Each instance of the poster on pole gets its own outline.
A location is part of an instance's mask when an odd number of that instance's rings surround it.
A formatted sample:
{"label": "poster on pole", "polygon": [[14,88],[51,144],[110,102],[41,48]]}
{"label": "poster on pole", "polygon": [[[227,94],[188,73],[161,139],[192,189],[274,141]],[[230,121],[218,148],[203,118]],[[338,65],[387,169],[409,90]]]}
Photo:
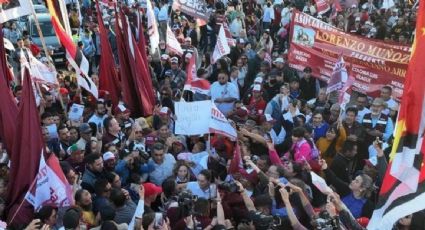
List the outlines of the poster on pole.
{"label": "poster on pole", "polygon": [[173,3],[173,10],[177,10],[177,9],[184,13],[185,13],[195,18],[200,19],[207,21],[209,20],[211,12],[212,11],[207,8],[207,3],[203,0],[175,0]]}
{"label": "poster on pole", "polygon": [[207,134],[209,131],[209,126],[211,114],[212,102],[208,100],[209,101],[184,102],[176,102],[175,105],[176,120],[175,125],[175,134],[190,135],[198,135]]}

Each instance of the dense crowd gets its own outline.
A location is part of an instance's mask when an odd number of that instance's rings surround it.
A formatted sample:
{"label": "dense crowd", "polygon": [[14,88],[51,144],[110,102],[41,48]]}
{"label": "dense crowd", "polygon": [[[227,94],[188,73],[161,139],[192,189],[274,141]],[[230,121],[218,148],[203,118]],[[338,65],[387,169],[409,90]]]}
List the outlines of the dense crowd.
{"label": "dense crowd", "polygon": [[[291,17],[293,10],[299,10],[331,24],[348,33],[407,45],[411,44],[416,17],[416,8],[408,1],[397,1],[391,9],[381,9],[383,0],[340,1],[341,10],[335,10],[335,1],[327,13],[318,14],[314,1],[297,0],[291,1],[238,0],[207,1],[211,17],[205,25],[178,10],[172,10],[172,2],[161,0],[152,2],[160,36],[159,49],[154,53],[147,51],[150,72],[157,100],[153,115],[148,117],[134,117],[124,102],[113,106],[107,92],[100,91],[98,101],[78,86],[75,72],[70,65],[57,66],[59,87],[41,87],[42,94],[38,100],[41,127],[46,147],[59,158],[61,167],[69,184],[73,188],[75,203],[70,207],[45,206],[34,212],[34,220],[30,223],[21,223],[16,229],[208,229],[364,229],[374,209],[387,165],[398,107],[397,99],[392,97],[392,87],[386,86],[381,87],[379,97],[373,98],[361,93],[353,92],[351,102],[343,109],[337,102],[336,97],[326,93],[326,83],[312,76],[310,66],[299,72],[290,67],[287,61]],[[75,0],[68,0],[67,4],[73,37],[90,63],[90,76],[95,84],[99,85],[98,66],[102,53],[96,14],[101,14],[108,31],[108,37],[117,63],[114,8],[102,5],[102,12],[97,12],[93,1],[83,0],[76,9]],[[180,101],[194,101],[211,99],[237,130],[238,138],[234,141],[220,134],[209,134],[194,136],[174,134],[176,119],[174,103]],[[44,63],[50,62],[43,51],[32,42],[27,29],[12,21],[3,25],[4,36],[15,46],[15,51],[7,51],[8,62],[13,68],[16,76],[20,76],[22,57],[30,52]],[[187,78],[186,66],[193,55],[197,56],[197,77],[206,79],[212,84],[208,95],[187,92],[183,88]],[[227,22],[230,32],[236,43],[229,54],[212,64],[211,60],[221,22]],[[6,189],[14,183],[8,178],[9,162],[5,146],[0,142],[0,200],[4,208]],[[146,23],[141,4],[128,0],[117,3],[128,16],[132,27],[136,28],[140,14]],[[393,229],[423,229],[425,212],[421,211],[397,221]],[[167,25],[171,28],[184,51],[183,57],[179,57],[167,49]],[[84,104],[84,113],[79,121],[71,120],[65,115],[73,103]],[[323,192],[314,185],[310,171],[324,178],[333,191]],[[20,78],[16,77],[9,83],[18,104],[22,90]],[[243,164],[236,171],[231,168],[235,152],[240,152]]]}

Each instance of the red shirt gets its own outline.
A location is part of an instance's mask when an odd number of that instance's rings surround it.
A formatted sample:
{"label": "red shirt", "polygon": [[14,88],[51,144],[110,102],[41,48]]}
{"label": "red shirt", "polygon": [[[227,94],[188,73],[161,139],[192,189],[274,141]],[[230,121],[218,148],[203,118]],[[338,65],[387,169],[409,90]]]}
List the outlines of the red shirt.
{"label": "red shirt", "polygon": [[249,112],[249,116],[252,117],[254,116],[258,123],[258,121],[259,117],[264,114],[264,110],[265,110],[267,104],[265,100],[262,98],[258,101],[255,100],[253,96],[250,99],[249,103],[247,106],[247,108]]}

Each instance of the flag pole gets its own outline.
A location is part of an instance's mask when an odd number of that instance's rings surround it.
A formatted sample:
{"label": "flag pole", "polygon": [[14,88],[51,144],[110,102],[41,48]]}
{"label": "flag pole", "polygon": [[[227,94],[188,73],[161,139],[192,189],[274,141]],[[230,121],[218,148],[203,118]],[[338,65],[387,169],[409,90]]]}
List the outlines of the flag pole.
{"label": "flag pole", "polygon": [[[48,51],[42,31],[38,20],[36,14],[33,3],[31,1],[30,5],[31,4],[32,15],[33,15],[37,30],[40,37],[40,40],[42,44],[43,49],[48,60],[49,66],[56,72],[57,72],[51,57]],[[65,107],[64,104],[62,97],[59,95],[59,99],[62,109],[64,110],[65,116],[67,116],[67,112]],[[56,75],[56,80],[58,87],[59,85],[59,83]],[[59,93],[60,95],[60,92]]]}

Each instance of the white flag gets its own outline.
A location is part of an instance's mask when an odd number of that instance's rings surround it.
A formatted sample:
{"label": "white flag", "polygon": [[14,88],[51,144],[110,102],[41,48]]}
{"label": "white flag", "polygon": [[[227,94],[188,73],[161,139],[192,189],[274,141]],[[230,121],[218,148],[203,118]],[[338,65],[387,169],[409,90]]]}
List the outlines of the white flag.
{"label": "white flag", "polygon": [[227,38],[226,37],[224,29],[222,24],[222,26],[220,28],[219,34],[217,40],[215,48],[213,53],[212,60],[211,60],[213,64],[222,57],[230,53],[230,49]]}
{"label": "white flag", "polygon": [[237,134],[236,130],[230,123],[220,110],[216,107],[215,103],[212,103],[211,116],[210,122],[209,125],[209,132],[212,133],[217,133],[228,137],[232,140],[236,140],[237,138]]}
{"label": "white flag", "polygon": [[148,32],[150,39],[151,53],[154,53],[157,48],[158,48],[159,44],[159,34],[158,27],[154,13],[152,7],[151,1],[149,0],[147,0],[147,13],[146,11],[148,22]]}
{"label": "white flag", "polygon": [[20,17],[28,15],[32,13],[32,8],[33,8],[31,0],[11,0],[7,1],[1,1],[4,2],[0,4],[0,23],[3,23],[10,20],[16,19]]}
{"label": "white flag", "polygon": [[29,66],[30,74],[32,78],[34,81],[43,83],[48,84],[56,85],[58,84],[57,77],[57,73],[53,68],[48,66],[44,64],[32,55],[31,52],[28,52],[29,60]]}
{"label": "white flag", "polygon": [[42,151],[40,160],[40,164],[38,173],[35,179],[36,180],[34,189],[27,192],[25,199],[34,206],[36,211],[44,205],[53,205],[57,207],[67,207],[73,205],[72,191],[71,187],[67,181],[64,174],[60,167],[58,160],[54,154],[51,155],[48,161],[49,164],[46,164],[44,157],[43,151]]}
{"label": "white flag", "polygon": [[382,2],[382,6],[381,9],[388,9],[393,7],[394,5],[395,7],[395,4],[393,0],[385,0]]}
{"label": "white flag", "polygon": [[92,82],[91,78],[80,75],[77,78],[78,85],[80,86],[91,93],[97,100],[98,98],[98,91],[97,87],[93,81]]}
{"label": "white flag", "polygon": [[176,38],[174,34],[171,30],[169,26],[167,26],[167,35],[166,40],[167,48],[180,56],[184,55],[183,54],[183,51],[180,44]]}

